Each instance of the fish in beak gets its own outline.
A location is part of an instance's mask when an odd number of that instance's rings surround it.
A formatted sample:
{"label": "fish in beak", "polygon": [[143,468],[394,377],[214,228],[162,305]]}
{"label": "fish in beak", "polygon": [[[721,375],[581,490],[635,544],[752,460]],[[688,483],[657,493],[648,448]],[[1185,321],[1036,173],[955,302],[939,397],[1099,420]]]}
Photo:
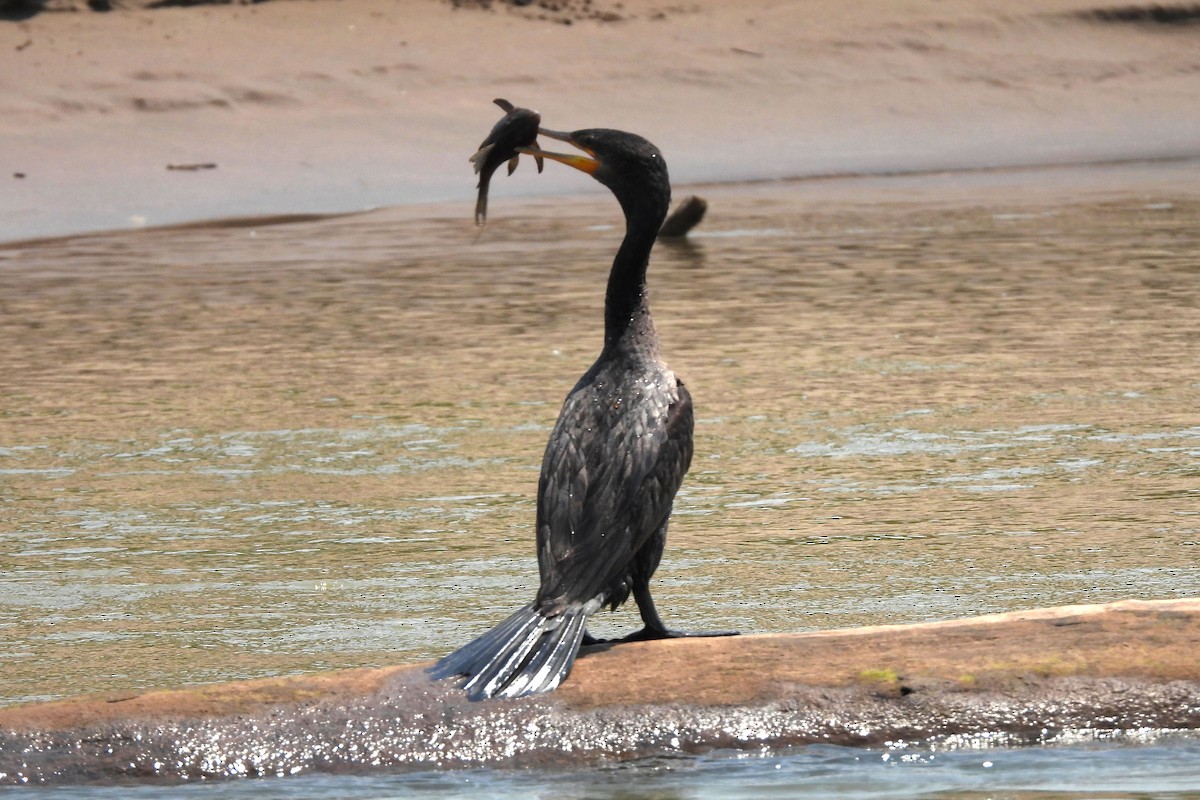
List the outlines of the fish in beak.
{"label": "fish in beak", "polygon": [[[502,164],[507,163],[510,176],[517,167],[521,150],[530,146],[539,150],[537,139],[541,117],[536,111],[515,106],[507,100],[498,98],[493,101],[507,113],[493,127],[488,136],[484,139],[476,153],[469,158],[479,176],[478,193],[475,215],[476,225],[482,225],[486,221],[488,189],[492,175]],[[544,163],[542,157],[533,151],[528,151],[535,159],[539,173],[543,170]]]}

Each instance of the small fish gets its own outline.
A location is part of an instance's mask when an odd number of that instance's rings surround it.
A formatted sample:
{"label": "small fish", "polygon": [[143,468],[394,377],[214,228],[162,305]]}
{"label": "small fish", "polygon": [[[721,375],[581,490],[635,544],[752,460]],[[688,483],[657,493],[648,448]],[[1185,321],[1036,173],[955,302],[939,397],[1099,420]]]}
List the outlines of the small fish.
{"label": "small fish", "polygon": [[[486,219],[488,186],[492,175],[501,164],[507,162],[510,176],[517,166],[520,155],[515,148],[529,146],[538,147],[536,139],[541,119],[538,113],[529,109],[516,107],[507,100],[495,98],[494,103],[507,112],[495,125],[476,153],[468,159],[474,164],[475,172],[480,175],[478,186],[479,191],[475,212],[476,225],[483,225]],[[536,156],[538,173],[543,170],[544,163],[542,157]]]}

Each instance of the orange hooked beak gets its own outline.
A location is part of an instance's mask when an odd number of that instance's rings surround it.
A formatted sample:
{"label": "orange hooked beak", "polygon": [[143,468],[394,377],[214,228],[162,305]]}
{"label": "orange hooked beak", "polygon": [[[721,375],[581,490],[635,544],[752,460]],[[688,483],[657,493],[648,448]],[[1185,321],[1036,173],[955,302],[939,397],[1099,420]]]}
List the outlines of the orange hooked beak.
{"label": "orange hooked beak", "polygon": [[562,132],[539,128],[538,135],[565,142],[584,151],[585,155],[557,153],[530,147],[516,147],[517,152],[560,162],[593,176],[602,163],[595,156],[594,152],[574,140],[569,133]]}

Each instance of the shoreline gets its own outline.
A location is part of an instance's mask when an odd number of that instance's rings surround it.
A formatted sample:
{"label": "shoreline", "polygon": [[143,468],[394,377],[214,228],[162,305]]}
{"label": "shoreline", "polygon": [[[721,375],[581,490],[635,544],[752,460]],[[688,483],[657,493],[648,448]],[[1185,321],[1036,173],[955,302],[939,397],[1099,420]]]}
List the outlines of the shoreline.
{"label": "shoreline", "polygon": [[[142,215],[130,215],[125,224],[99,223],[91,226],[82,222],[39,221],[33,225],[33,235],[15,235],[15,231],[0,223],[0,248],[82,236],[173,228],[242,226],[260,219],[314,220],[403,208],[473,206],[475,194],[474,176],[463,176],[461,189],[448,189],[417,198],[365,204],[347,199],[343,202],[266,203],[265,207],[252,203],[234,208],[232,213],[215,212],[210,204],[187,207],[158,221]],[[1200,161],[1200,148],[1178,152],[1104,156],[1048,161],[1015,161],[997,164],[948,162],[915,165],[904,161],[860,169],[852,168],[778,175],[753,174],[708,177],[673,185],[673,194],[678,198],[705,188],[727,189],[742,186],[801,184],[835,181],[930,177],[942,175],[971,176],[997,174],[1058,173],[1071,170],[1137,167],[1142,165],[1193,164]],[[594,186],[568,186],[556,180],[555,184],[541,191],[535,186],[515,186],[493,191],[497,196],[508,188],[510,201],[541,201],[559,198],[581,198],[603,194],[603,190]]]}
{"label": "shoreline", "polygon": [[1193,699],[1200,677],[1192,652],[1200,634],[1200,599],[1175,599],[1036,609],[914,625],[883,625],[803,633],[597,645],[585,649],[568,680],[552,694],[470,703],[451,680],[432,682],[421,664],[347,670],[12,706],[0,710],[0,752],[22,752],[18,759],[0,759],[0,783],[69,784],[122,781],[177,782],[307,772],[363,772],[400,769],[578,765],[722,749],[749,750],[819,743],[872,748],[896,741],[982,747],[1115,738],[1196,731],[1200,721]]}
{"label": "shoreline", "polygon": [[[642,133],[664,149],[678,186],[825,176],[1197,157],[1200,123],[1189,111],[1200,92],[1200,60],[1186,27],[1085,19],[1079,0],[1020,0],[999,13],[980,0],[944,4],[923,0],[900,10],[881,2],[845,9],[830,0],[803,9],[759,0],[733,7],[707,0],[682,9],[661,9],[651,0],[628,0],[619,22],[581,19],[571,26],[506,10],[484,11],[431,2],[397,8],[381,0],[280,3],[50,14],[0,24],[0,133],[9,145],[0,160],[0,242],[261,214],[335,213],[388,206],[470,200],[475,184],[466,158],[494,120],[493,96],[540,109],[549,127],[613,126]],[[574,195],[592,188],[559,173],[537,175],[527,167],[493,191],[520,198]],[[170,170],[170,166],[216,165],[203,170]]]}
{"label": "shoreline", "polygon": [[[853,192],[856,185],[888,183],[903,181],[909,183],[949,179],[983,184],[992,179],[1028,177],[1027,188],[1055,185],[1054,177],[1069,176],[1068,181],[1081,186],[1085,183],[1102,183],[1114,172],[1122,173],[1122,185],[1105,187],[1104,191],[1120,192],[1125,188],[1123,182],[1159,169],[1179,166],[1191,172],[1200,166],[1199,153],[1185,155],[993,166],[970,166],[954,168],[902,169],[873,172],[844,172],[778,177],[738,178],[697,182],[673,187],[674,203],[697,191],[723,193],[740,189],[755,190],[767,187],[780,189],[840,184]],[[141,231],[228,229],[307,223],[375,213],[388,213],[401,218],[413,214],[442,218],[467,217],[473,202],[472,194],[461,198],[425,200],[348,210],[302,211],[278,210],[232,216],[205,217],[131,227],[89,229],[23,238],[0,239],[0,250],[12,250],[83,237],[118,235]],[[604,195],[602,188],[586,187],[581,189],[542,193],[522,193],[506,198],[518,214],[528,205],[557,201],[583,201]],[[1200,193],[1200,187],[1187,177],[1166,178],[1172,192],[1184,197]],[[704,236],[702,222],[698,234]]]}

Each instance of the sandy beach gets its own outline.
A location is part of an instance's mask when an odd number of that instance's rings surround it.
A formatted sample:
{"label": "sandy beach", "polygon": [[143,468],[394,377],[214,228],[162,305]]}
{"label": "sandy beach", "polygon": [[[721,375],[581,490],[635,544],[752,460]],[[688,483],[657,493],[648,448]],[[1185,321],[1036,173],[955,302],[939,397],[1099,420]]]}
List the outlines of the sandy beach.
{"label": "sandy beach", "polygon": [[[560,3],[564,10],[464,2],[365,0],[282,0],[261,4],[149,9],[131,0],[106,14],[63,0],[39,14],[0,21],[0,240],[248,215],[339,211],[435,201],[461,202],[468,209],[474,188],[467,157],[497,116],[493,96],[540,110],[548,128],[615,127],[641,132],[665,150],[677,186],[712,181],[1189,157],[1200,155],[1200,29],[1181,6],[1179,18],[1099,11],[1085,0],[1015,0],[1000,7],[981,0],[841,3],[836,0],[666,3],[659,0]],[[579,183],[554,171],[540,177],[528,168],[493,187],[493,195],[534,195],[579,191]]]}

